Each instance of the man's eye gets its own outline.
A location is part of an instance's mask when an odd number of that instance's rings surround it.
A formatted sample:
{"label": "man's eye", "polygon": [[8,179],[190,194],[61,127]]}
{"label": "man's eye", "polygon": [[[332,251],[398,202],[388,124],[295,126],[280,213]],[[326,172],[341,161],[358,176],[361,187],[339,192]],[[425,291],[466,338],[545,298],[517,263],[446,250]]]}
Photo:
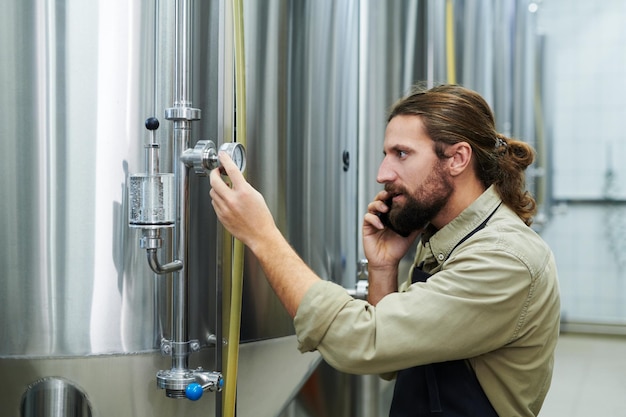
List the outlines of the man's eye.
{"label": "man's eye", "polygon": [[397,154],[399,158],[403,158],[407,156],[407,152],[400,150],[399,151],[398,149]]}

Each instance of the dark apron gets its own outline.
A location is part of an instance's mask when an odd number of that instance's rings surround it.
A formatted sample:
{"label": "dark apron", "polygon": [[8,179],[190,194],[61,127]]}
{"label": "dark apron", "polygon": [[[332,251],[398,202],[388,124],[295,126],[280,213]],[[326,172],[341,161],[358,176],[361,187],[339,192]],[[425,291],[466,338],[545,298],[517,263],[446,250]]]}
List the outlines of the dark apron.
{"label": "dark apron", "polygon": [[[463,359],[451,361],[422,365],[398,371],[389,417],[429,417],[433,416],[450,417],[498,417],[482,388],[468,360]],[[412,283],[419,282],[425,282],[431,275],[415,266],[412,276]],[[452,250],[453,250],[475,233],[483,228],[495,212],[495,210],[480,225],[461,240]]]}

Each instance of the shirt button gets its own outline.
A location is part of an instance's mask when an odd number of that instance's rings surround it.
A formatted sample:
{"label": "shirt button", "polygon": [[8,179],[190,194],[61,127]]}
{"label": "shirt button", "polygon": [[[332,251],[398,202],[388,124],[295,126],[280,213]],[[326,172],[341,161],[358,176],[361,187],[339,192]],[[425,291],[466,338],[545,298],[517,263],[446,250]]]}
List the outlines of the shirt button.
{"label": "shirt button", "polygon": [[437,257],[439,261],[443,261],[444,259],[444,255],[440,253]]}

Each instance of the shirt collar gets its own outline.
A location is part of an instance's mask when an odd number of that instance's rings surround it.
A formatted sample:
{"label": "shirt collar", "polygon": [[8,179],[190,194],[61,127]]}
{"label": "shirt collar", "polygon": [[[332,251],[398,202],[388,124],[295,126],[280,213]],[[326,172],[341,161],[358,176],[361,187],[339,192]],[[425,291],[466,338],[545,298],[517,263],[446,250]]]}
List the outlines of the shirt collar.
{"label": "shirt collar", "polygon": [[468,234],[480,225],[493,211],[501,202],[501,199],[496,191],[494,186],[492,185],[469,206],[464,210],[455,218],[441,229],[437,230],[430,224],[424,232],[421,241],[424,246],[428,248],[435,261],[440,265],[447,259],[450,253],[461,240]]}

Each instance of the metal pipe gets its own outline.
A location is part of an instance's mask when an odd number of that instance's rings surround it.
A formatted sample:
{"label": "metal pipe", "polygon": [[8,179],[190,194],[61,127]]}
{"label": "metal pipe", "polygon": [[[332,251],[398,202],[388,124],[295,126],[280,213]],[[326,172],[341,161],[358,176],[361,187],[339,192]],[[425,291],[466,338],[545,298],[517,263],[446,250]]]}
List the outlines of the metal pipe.
{"label": "metal pipe", "polygon": [[189,169],[180,159],[184,151],[190,147],[191,122],[194,118],[189,110],[190,64],[190,29],[191,9],[189,0],[176,0],[175,60],[174,84],[175,88],[174,105],[175,111],[169,116],[174,119],[173,139],[174,143],[174,173],[177,180],[177,212],[179,216],[178,225],[175,229],[174,252],[183,264],[183,268],[174,275],[173,279],[172,368],[180,370],[188,369],[188,351],[186,343],[188,339],[188,293],[189,273],[188,266],[189,206]]}
{"label": "metal pipe", "polygon": [[[218,104],[217,109],[218,115],[217,120],[222,121],[222,126],[228,126],[229,124],[225,123],[230,114],[229,112],[224,112],[227,102],[224,98],[230,96],[224,91],[231,92],[224,86],[232,86],[232,82],[228,83],[232,74],[232,56],[229,55],[231,49],[226,47],[233,38],[227,34],[232,34],[229,19],[230,3],[225,0],[218,1],[218,32],[223,38],[218,44],[218,90]],[[221,254],[223,247],[218,243],[215,254],[217,260],[216,265],[215,296],[215,333],[216,337],[215,352],[215,358],[216,370],[220,372],[224,370],[223,357],[223,311],[222,307],[223,303],[223,266]],[[215,411],[215,416],[223,416],[223,400],[222,391],[216,392]],[[216,242],[222,242],[224,230],[218,226],[216,236]]]}
{"label": "metal pipe", "polygon": [[183,263],[179,260],[175,260],[162,266],[158,259],[157,250],[162,247],[162,242],[160,229],[144,229],[143,236],[140,241],[141,247],[146,249],[148,263],[153,272],[160,275],[166,274],[178,271],[183,268]]}
{"label": "metal pipe", "polygon": [[146,166],[148,175],[157,175],[159,172],[159,153],[158,155],[159,145],[153,142],[152,143],[145,145],[146,152],[146,156],[145,165]]}
{"label": "metal pipe", "polygon": [[175,17],[176,21],[175,40],[175,63],[174,86],[175,90],[174,99],[174,107],[185,107],[191,104],[188,97],[190,81],[190,67],[189,63],[190,59],[191,46],[189,41],[191,38],[191,9],[189,0],[176,0],[176,12]]}
{"label": "metal pipe", "polygon": [[[189,214],[189,169],[181,162],[176,162],[175,176],[178,180],[177,186],[178,200],[178,211],[179,215],[178,224],[175,230],[174,251],[177,255],[177,259],[181,260],[184,267],[173,276],[173,290],[172,341],[175,348],[172,353],[173,369],[188,369],[187,354],[184,343],[188,341],[188,321],[187,316],[189,271],[187,266],[188,256]],[[178,157],[184,150],[188,148],[190,132],[188,121],[174,121],[174,154]],[[186,352],[179,352],[180,348]]]}
{"label": "metal pipe", "polygon": [[147,249],[147,255],[148,263],[153,272],[160,275],[169,273],[181,270],[183,266],[182,262],[179,260],[175,260],[171,262],[164,265],[161,265],[158,259],[157,253],[157,249]]}

